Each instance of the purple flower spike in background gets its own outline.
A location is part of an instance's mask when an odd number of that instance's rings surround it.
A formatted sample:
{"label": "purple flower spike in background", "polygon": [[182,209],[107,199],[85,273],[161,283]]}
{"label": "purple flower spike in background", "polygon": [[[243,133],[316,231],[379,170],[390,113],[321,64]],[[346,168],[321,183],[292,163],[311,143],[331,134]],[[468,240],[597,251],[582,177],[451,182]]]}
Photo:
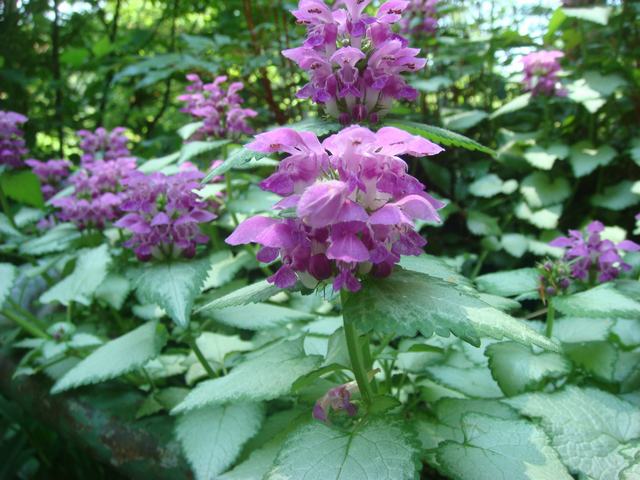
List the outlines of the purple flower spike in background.
{"label": "purple flower spike in background", "polygon": [[199,182],[205,174],[192,168],[171,176],[156,172],[149,175],[136,171],[122,181],[126,189],[121,208],[126,214],[114,224],[132,233],[131,238],[125,242],[125,246],[132,248],[141,261],[147,261],[154,258],[194,257],[197,245],[207,243],[209,238],[201,232],[199,224],[209,222],[217,217],[210,211],[211,205],[198,197],[194,190],[200,186]]}
{"label": "purple flower spike in background", "polygon": [[402,33],[407,34],[422,35],[420,34],[433,35],[436,31],[438,26],[437,9],[438,0],[410,0],[406,15],[401,19]]}
{"label": "purple flower spike in background", "polygon": [[78,131],[77,134],[80,139],[79,146],[83,152],[81,159],[82,166],[98,161],[109,161],[124,157],[130,156],[130,151],[127,145],[129,140],[124,134],[126,130],[122,127],[116,127],[111,132],[102,127],[98,127],[94,132],[83,130]]}
{"label": "purple flower spike in background", "polygon": [[242,134],[252,134],[253,130],[248,123],[248,119],[256,116],[257,112],[251,109],[242,108],[243,98],[237,93],[245,87],[241,82],[232,82],[226,90],[223,85],[227,80],[227,76],[219,76],[211,83],[203,83],[198,74],[190,74],[186,77],[191,83],[186,89],[186,93],[177,98],[187,104],[181,111],[189,114],[204,123],[191,137],[190,140],[201,140],[208,137],[221,138],[235,138]]}
{"label": "purple flower spike in background", "polygon": [[564,57],[564,53],[560,51],[555,50],[553,51],[542,51],[530,53],[522,58],[522,62],[524,66],[524,83],[525,89],[534,95],[555,96],[565,96],[566,92],[561,86],[558,77],[561,67],[559,60]]}
{"label": "purple flower spike in background", "polygon": [[297,10],[292,11],[298,22],[307,26],[307,38],[303,46],[282,51],[283,55],[296,63],[310,75],[310,82],[298,92],[298,98],[309,98],[322,105],[328,114],[346,124],[365,121],[376,122],[388,112],[394,99],[416,100],[418,93],[402,78],[402,73],[418,71],[425,66],[427,60],[417,57],[419,49],[409,48],[407,39],[393,32],[392,25],[399,22],[410,2],[402,0],[391,0],[382,4],[375,17],[363,13],[371,0],[343,0],[332,10],[323,0],[300,0]]}
{"label": "purple flower spike in background", "polygon": [[0,111],[0,165],[5,165],[14,168],[18,168],[24,165],[23,159],[27,152],[24,139],[24,134],[20,127],[20,125],[28,121],[27,117],[18,113],[9,111]]}
{"label": "purple flower spike in background", "polygon": [[572,276],[577,279],[590,282],[606,282],[616,279],[621,272],[630,270],[631,266],[623,261],[620,255],[620,251],[640,251],[640,246],[631,240],[625,240],[616,244],[609,240],[600,239],[605,226],[599,221],[594,221],[587,226],[585,234],[578,230],[569,230],[569,237],[560,237],[550,242],[551,246],[565,248],[564,259],[570,263]]}
{"label": "purple flower spike in background", "polygon": [[348,416],[353,417],[357,415],[357,406],[350,401],[353,394],[359,391],[357,383],[353,381],[329,390],[322,398],[317,401],[313,409],[313,417],[318,420],[324,422],[328,422],[331,411],[344,411]]}
{"label": "purple flower spike in background", "polygon": [[47,200],[54,196],[64,185],[70,173],[71,162],[64,160],[50,160],[43,162],[29,158],[25,163],[32,168],[33,173],[40,179],[43,196]]}
{"label": "purple flower spike in background", "polygon": [[284,197],[273,209],[292,211],[284,218],[254,216],[241,223],[226,241],[232,245],[255,243],[262,245],[257,258],[263,262],[271,262],[280,257],[283,266],[267,280],[282,288],[292,287],[298,280],[313,289],[322,281],[332,281],[334,292],[343,289],[354,291],[361,289],[359,277],[368,273],[381,277],[388,276],[402,255],[420,255],[426,242],[414,229],[414,220],[441,221],[437,211],[445,205],[426,193],[424,185],[407,173],[407,163],[399,157],[406,154],[418,157],[438,154],[442,148],[421,137],[390,127],[384,127],[376,133],[354,124],[320,143],[315,134],[283,128],[258,135],[248,148],[264,153],[285,152],[289,155],[281,162],[277,171],[261,183],[261,187]]}

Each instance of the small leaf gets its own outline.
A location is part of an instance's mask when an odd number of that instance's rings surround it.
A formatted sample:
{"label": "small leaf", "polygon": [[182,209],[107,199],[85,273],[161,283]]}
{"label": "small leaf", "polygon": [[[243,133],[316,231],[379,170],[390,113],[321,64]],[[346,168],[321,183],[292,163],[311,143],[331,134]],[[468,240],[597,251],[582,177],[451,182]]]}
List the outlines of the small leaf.
{"label": "small leaf", "polygon": [[582,177],[588,175],[600,166],[606,166],[614,159],[617,154],[616,150],[608,145],[597,147],[593,147],[584,141],[571,147],[571,152],[569,160],[572,166],[575,177]]}
{"label": "small leaf", "polygon": [[501,231],[497,219],[477,210],[472,210],[467,213],[467,227],[472,234],[480,236],[496,235],[500,235]]}
{"label": "small leaf", "polygon": [[112,261],[107,245],[103,245],[92,249],[85,249],[79,251],[75,268],[73,272],[41,295],[40,300],[43,303],[50,303],[54,301],[66,306],[71,302],[76,302],[87,306],[91,304],[91,300],[99,286],[100,286],[107,276],[108,268]]}
{"label": "small leaf", "polygon": [[606,102],[606,99],[596,90],[590,87],[585,79],[579,79],[567,86],[568,92],[568,98],[583,105],[591,114],[595,114]]}
{"label": "small leaf", "polygon": [[498,478],[513,480],[538,480],[542,479],[571,480],[571,476],[561,462],[545,434],[539,427],[522,420],[507,420],[474,413],[469,413],[463,417],[462,426],[464,441],[458,442],[446,441],[437,448],[437,460],[441,471],[452,478],[459,480],[492,480]]}
{"label": "small leaf", "polygon": [[594,342],[566,344],[563,347],[564,352],[572,361],[575,365],[579,367],[590,375],[606,382],[613,382],[615,373],[616,364],[619,358],[618,351],[609,341],[601,341],[599,342]]}
{"label": "small leaf", "polygon": [[534,172],[526,177],[521,183],[520,190],[525,199],[530,207],[534,208],[538,208],[560,203],[567,199],[571,194],[571,188],[568,181],[562,177],[556,177],[553,179],[546,174],[541,172]]}
{"label": "small leaf", "polygon": [[204,283],[203,290],[207,290],[213,288],[219,288],[232,280],[237,273],[243,268],[251,263],[255,259],[245,250],[234,256],[230,251],[220,251],[211,256],[211,266],[208,272],[208,276]]}
{"label": "small leaf", "polygon": [[616,211],[620,211],[640,203],[640,196],[636,195],[632,190],[634,182],[626,180],[608,187],[600,194],[594,195],[591,199],[591,203],[593,206]]}
{"label": "small leaf", "polygon": [[112,273],[108,275],[95,291],[95,298],[103,301],[116,310],[120,310],[122,307],[131,289],[131,285],[128,279],[124,276]]}
{"label": "small leaf", "polygon": [[197,122],[193,122],[185,125],[180,128],[177,132],[180,137],[185,141],[189,139],[194,133],[204,126],[204,121],[199,121]]}
{"label": "small leaf", "polygon": [[426,368],[430,376],[440,384],[462,393],[466,396],[474,398],[478,398],[489,399],[502,397],[502,392],[496,382],[492,377],[490,371],[484,366],[469,366],[459,367],[448,365],[437,365]]}
{"label": "small leaf", "polygon": [[165,328],[155,322],[148,322],[134,330],[101,346],[69,371],[53,387],[51,391],[54,394],[83,385],[93,384],[118,377],[139,368],[151,359],[156,357],[167,340],[167,334]]}
{"label": "small leaf", "polygon": [[216,478],[231,465],[240,453],[243,445],[258,432],[264,416],[262,405],[254,403],[237,403],[232,405],[220,406],[211,406],[190,412],[180,417],[176,427],[176,435],[181,444],[185,456],[193,468],[197,480],[207,480]]}
{"label": "small leaf", "polygon": [[562,8],[563,13],[568,17],[584,20],[602,25],[607,25],[611,12],[611,8],[607,7],[595,6],[594,7],[584,8]]}
{"label": "small leaf", "polygon": [[11,291],[14,282],[16,278],[17,272],[16,268],[14,265],[6,263],[0,263],[0,309],[2,308]]}
{"label": "small leaf", "polygon": [[210,259],[184,261],[171,261],[160,263],[152,263],[128,272],[138,296],[144,303],[156,304],[163,308],[176,324],[183,327],[189,323],[194,300],[200,294],[202,286],[206,278],[210,265]]}
{"label": "small leaf", "polygon": [[521,234],[510,233],[508,234],[504,234],[501,238],[501,244],[505,251],[511,255],[517,258],[521,258],[528,250],[529,246],[529,239],[525,236]]}
{"label": "small leaf", "polygon": [[480,276],[476,280],[479,290],[495,295],[509,297],[537,290],[538,286],[538,279],[539,275],[536,269],[532,268],[525,268],[515,270],[492,273]]}
{"label": "small leaf", "polygon": [[459,273],[440,258],[427,254],[423,254],[419,256],[402,256],[399,265],[406,270],[422,273],[445,281],[446,282],[466,287],[472,287],[471,281]]}
{"label": "small leaf", "polygon": [[464,131],[475,126],[488,117],[486,112],[479,110],[471,110],[462,112],[456,113],[443,119],[444,126],[449,129],[455,130]]}
{"label": "small leaf", "polygon": [[562,356],[556,353],[546,352],[534,354],[530,348],[513,342],[494,343],[486,348],[486,352],[493,377],[498,383],[505,395],[512,396],[530,390],[539,389],[546,380],[560,378],[568,374],[571,370],[571,364]]}
{"label": "small leaf", "polygon": [[435,334],[446,337],[452,333],[472,345],[479,346],[481,337],[486,336],[497,339],[507,338],[526,345],[534,344],[546,349],[557,350],[558,346],[514,318],[484,303],[467,290],[463,290],[427,275],[398,269],[392,276],[382,280],[366,279],[362,290],[349,296],[343,306],[343,315],[356,324],[362,333],[373,331],[379,334],[395,334],[401,336],[414,337],[418,331],[428,338]]}
{"label": "small leaf", "polygon": [[389,126],[393,126],[404,130],[415,135],[419,135],[436,143],[447,146],[464,148],[468,150],[476,150],[494,156],[496,155],[495,151],[482,145],[475,141],[457,133],[437,127],[401,119],[387,119],[385,124]]}
{"label": "small leaf", "polygon": [[254,353],[244,362],[233,369],[228,375],[200,383],[172,413],[182,413],[210,405],[234,402],[270,400],[289,393],[294,382],[300,377],[308,373],[317,367],[321,360],[319,356],[308,356],[304,354],[302,339],[281,342]]}
{"label": "small leaf", "polygon": [[469,191],[471,194],[479,197],[488,198],[492,197],[502,192],[504,182],[496,174],[488,174],[474,181],[469,187]]}
{"label": "small leaf", "polygon": [[610,284],[606,283],[586,291],[567,296],[560,296],[554,299],[554,305],[557,310],[568,316],[605,318],[609,317],[630,318],[640,318],[640,302],[636,301],[617,290]]}
{"label": "small leaf", "polygon": [[295,309],[262,303],[229,307],[215,309],[211,309],[201,312],[205,317],[213,319],[223,324],[247,330],[263,330],[290,323],[295,321],[310,320],[315,319],[314,315]]}
{"label": "small leaf", "polygon": [[217,363],[223,365],[225,358],[229,353],[236,352],[243,352],[253,349],[253,343],[243,340],[237,335],[226,335],[209,332],[203,332],[196,340],[197,345],[204,355],[206,359]]}
{"label": "small leaf", "polygon": [[412,437],[403,425],[389,417],[372,419],[351,431],[344,431],[330,427],[320,422],[314,422],[304,426],[289,436],[278,456],[272,470],[266,475],[265,480],[297,479],[356,480],[417,480],[419,464],[418,453]]}
{"label": "small leaf", "polygon": [[216,140],[214,141],[199,141],[185,142],[181,150],[178,163],[183,163],[188,161],[205,153],[213,151],[218,149],[225,145],[229,144],[231,140]]}
{"label": "small leaf", "polygon": [[21,253],[28,255],[42,255],[52,253],[67,251],[71,249],[71,244],[82,235],[73,224],[67,223],[62,223],[49,230],[41,236],[33,238],[21,244],[20,249]]}
{"label": "small leaf", "polygon": [[0,175],[0,186],[6,196],[18,202],[40,208],[44,207],[44,202],[41,191],[40,181],[36,175],[29,171],[20,171],[18,172],[5,172]]}
{"label": "small leaf", "polygon": [[515,215],[519,218],[527,221],[538,228],[545,229],[553,229],[557,227],[563,209],[561,204],[555,205],[533,211],[526,203],[522,202],[516,206]]}
{"label": "small leaf", "polygon": [[530,102],[531,98],[531,93],[526,93],[515,98],[502,106],[490,115],[490,118],[493,119],[505,114],[514,112],[524,108],[528,106]]}
{"label": "small leaf", "polygon": [[259,282],[239,289],[229,294],[214,300],[198,308],[196,313],[199,313],[214,309],[219,309],[227,307],[247,305],[253,303],[261,302],[268,299],[277,293],[281,291],[281,289],[265,280]]}

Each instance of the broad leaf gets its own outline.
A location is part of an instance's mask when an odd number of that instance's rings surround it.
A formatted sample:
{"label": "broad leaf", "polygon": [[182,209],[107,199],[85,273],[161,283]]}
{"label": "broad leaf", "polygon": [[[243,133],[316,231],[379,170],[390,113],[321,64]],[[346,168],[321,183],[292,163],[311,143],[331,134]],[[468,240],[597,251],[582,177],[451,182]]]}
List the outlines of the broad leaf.
{"label": "broad leaf", "polygon": [[229,143],[230,143],[230,140],[217,140],[213,141],[193,141],[184,143],[179,155],[178,163],[183,163],[188,161],[205,153],[216,150]]}
{"label": "broad leaf", "polygon": [[490,399],[502,397],[502,392],[498,385],[492,377],[490,371],[484,366],[468,366],[460,367],[448,365],[438,365],[425,368],[429,375],[440,384],[463,394],[468,397],[483,399]]}
{"label": "broad leaf", "polygon": [[636,301],[620,292],[612,285],[607,283],[586,291],[567,296],[561,296],[554,299],[554,305],[557,310],[568,316],[606,318],[610,317],[631,318],[640,318],[640,302]]}
{"label": "broad leaf", "polygon": [[550,445],[545,433],[537,426],[522,420],[509,420],[473,413],[469,413],[462,418],[462,429],[464,433],[464,442],[446,441],[438,447],[436,454],[440,470],[452,478],[458,480],[492,480],[499,478],[514,480],[572,480],[571,476],[559,459],[558,455]]}
{"label": "broad leaf", "polygon": [[203,127],[204,123],[202,120],[197,122],[193,122],[185,125],[178,129],[177,133],[183,140],[187,140],[198,130]]}
{"label": "broad leaf", "polygon": [[488,357],[492,375],[499,385],[502,391],[509,397],[526,391],[540,388],[546,380],[559,378],[571,372],[571,364],[561,355],[551,352],[545,352],[535,355],[530,348],[513,342],[494,343],[486,348],[486,353]]}
{"label": "broad leaf", "polygon": [[250,350],[254,347],[252,343],[241,339],[238,335],[226,335],[210,332],[203,332],[196,340],[197,345],[207,359],[222,365],[226,356],[232,352],[241,352]]}
{"label": "broad leaf", "polygon": [[530,102],[531,98],[531,93],[526,93],[515,98],[504,105],[491,114],[490,118],[494,119],[496,117],[522,109],[528,106]]}
{"label": "broad leaf", "polygon": [[11,264],[5,263],[0,263],[0,308],[2,308],[6,300],[10,294],[12,288],[16,277],[17,271],[15,266]]}
{"label": "broad leaf", "polygon": [[602,25],[607,25],[611,13],[611,9],[607,7],[596,6],[588,8],[562,8],[562,12],[568,17],[584,20]]}
{"label": "broad leaf", "polygon": [[550,178],[547,174],[540,172],[534,172],[526,177],[522,182],[520,187],[520,191],[531,208],[538,208],[559,203],[567,199],[571,194],[571,188],[568,181],[562,177],[555,177],[555,179]]}
{"label": "broad leaf", "polygon": [[410,480],[419,478],[418,470],[419,464],[416,446],[411,435],[402,424],[389,417],[373,419],[355,427],[353,431],[344,431],[330,427],[320,422],[314,422],[303,427],[291,435],[285,443],[276,460],[274,467],[266,476],[265,480],[297,479],[320,480]]}
{"label": "broad leaf", "polygon": [[557,350],[557,345],[514,318],[488,305],[469,292],[455,287],[440,280],[426,275],[399,269],[391,277],[381,280],[367,279],[361,291],[349,296],[343,306],[343,315],[349,320],[355,322],[362,332],[374,331],[380,334],[394,334],[412,337],[420,331],[426,338],[436,334],[446,337],[451,333],[477,347],[480,343],[480,338],[486,336],[497,339],[507,338],[527,345],[534,344],[550,350]]}
{"label": "broad leaf", "polygon": [[594,195],[591,199],[591,204],[594,206],[616,211],[620,211],[640,203],[640,196],[633,193],[632,189],[634,185],[634,182],[626,180],[606,188],[604,190],[601,194]]}
{"label": "broad leaf", "polygon": [[214,300],[198,308],[197,313],[215,309],[219,309],[227,307],[247,305],[253,303],[261,302],[267,300],[281,290],[281,289],[265,280],[259,282],[239,289],[229,294]]}
{"label": "broad leaf", "polygon": [[390,119],[385,121],[385,125],[397,127],[415,135],[419,135],[441,145],[462,148],[469,150],[475,150],[495,156],[495,151],[482,145],[475,141],[457,133],[438,127],[401,119]]}
{"label": "broad leaf", "polygon": [[404,269],[428,275],[450,283],[466,287],[472,287],[471,281],[459,273],[440,258],[432,255],[425,254],[418,256],[402,256],[399,265]]}
{"label": "broad leaf", "polygon": [[607,480],[620,478],[620,472],[635,463],[634,456],[640,452],[640,409],[610,394],[592,388],[582,389],[572,386],[561,391],[549,394],[543,393],[530,393],[505,401],[519,410],[522,414],[540,419],[542,427],[550,437],[552,446],[556,449],[564,463],[573,471],[580,472],[596,480]]}
{"label": "broad leaf", "polygon": [[456,113],[443,119],[444,126],[449,129],[464,131],[475,126],[488,117],[486,112],[479,110],[470,110]]}
{"label": "broad leaf", "polygon": [[155,322],[148,322],[134,330],[101,346],[64,375],[53,387],[51,391],[55,394],[76,387],[96,383],[115,378],[141,367],[150,360],[157,356],[167,340],[167,334],[164,327]]}
{"label": "broad leaf", "polygon": [[125,277],[111,272],[98,287],[95,292],[95,298],[104,302],[113,308],[117,310],[121,309],[131,289],[130,281]]}
{"label": "broad leaf", "polygon": [[181,413],[210,405],[234,402],[269,400],[277,398],[290,392],[293,383],[299,378],[317,367],[322,358],[315,356],[308,356],[304,354],[302,339],[281,342],[259,351],[254,352],[247,360],[236,367],[226,376],[202,382],[191,392],[183,402],[174,409],[173,413]]}
{"label": "broad leaf", "polygon": [[218,288],[231,281],[240,270],[254,261],[253,257],[247,252],[243,251],[234,256],[230,251],[220,251],[211,256],[211,266],[208,272],[208,276],[204,283],[203,290],[207,290],[211,288]]}
{"label": "broad leaf", "polygon": [[467,212],[467,227],[472,234],[480,236],[495,235],[499,235],[502,233],[498,223],[498,219],[476,210],[471,210]]}
{"label": "broad leaf", "polygon": [[66,306],[73,301],[87,306],[91,304],[91,300],[99,286],[101,285],[107,276],[108,268],[112,261],[107,245],[104,244],[99,247],[81,250],[78,255],[76,265],[74,270],[71,274],[42,294],[39,300],[43,303],[50,303],[54,301]]}
{"label": "broad leaf", "polygon": [[601,146],[596,148],[585,142],[582,142],[571,147],[571,151],[569,159],[575,176],[580,177],[586,176],[599,167],[608,165],[614,159],[617,154],[616,150],[608,145]]}
{"label": "broad leaf", "polygon": [[179,418],[176,427],[176,434],[181,444],[185,456],[193,468],[196,479],[207,480],[215,478],[232,464],[241,451],[243,445],[258,432],[263,418],[263,409],[260,404],[252,403],[236,403],[225,406],[211,406],[187,413]]}
{"label": "broad leaf", "polygon": [[471,194],[479,197],[488,198],[492,197],[502,192],[504,182],[496,174],[488,174],[476,180],[469,185],[469,191]]}
{"label": "broad leaf", "polygon": [[44,206],[44,201],[42,195],[40,182],[37,176],[29,170],[14,172],[5,172],[0,175],[0,186],[6,196],[18,202],[40,208]]}
{"label": "broad leaf", "polygon": [[208,318],[212,318],[221,323],[238,328],[249,330],[261,330],[271,328],[280,325],[284,325],[293,321],[307,320],[311,320],[316,317],[309,313],[285,307],[263,303],[229,307],[218,309],[209,309],[201,313]]}
{"label": "broad leaf", "polygon": [[129,272],[133,285],[141,301],[151,304],[156,304],[164,309],[177,325],[184,327],[189,323],[194,300],[199,294],[209,271],[210,261],[207,257],[206,259],[185,261],[171,261],[160,263],[154,263],[137,268]]}
{"label": "broad leaf", "polygon": [[557,227],[562,211],[562,205],[555,205],[533,211],[525,202],[522,202],[516,206],[515,213],[517,217],[528,222],[537,227],[543,229],[553,229]]}
{"label": "broad leaf", "polygon": [[538,279],[539,275],[536,269],[532,268],[523,268],[521,269],[492,273],[479,276],[476,280],[479,290],[485,292],[495,295],[507,297],[513,296],[537,290],[538,286]]}
{"label": "broad leaf", "polygon": [[27,255],[41,255],[58,252],[68,251],[75,240],[79,238],[81,234],[73,224],[67,223],[62,223],[49,230],[41,236],[29,240],[20,245],[20,252]]}

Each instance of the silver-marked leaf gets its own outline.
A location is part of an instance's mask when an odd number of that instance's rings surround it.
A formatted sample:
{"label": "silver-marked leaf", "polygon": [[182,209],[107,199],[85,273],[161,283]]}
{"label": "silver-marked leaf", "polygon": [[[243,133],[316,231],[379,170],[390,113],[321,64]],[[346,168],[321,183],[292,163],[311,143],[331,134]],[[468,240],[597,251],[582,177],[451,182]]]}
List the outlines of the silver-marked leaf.
{"label": "silver-marked leaf", "polygon": [[2,308],[4,303],[8,297],[11,291],[14,282],[16,278],[16,268],[14,265],[6,263],[0,263],[0,308]]}
{"label": "silver-marked leaf", "polygon": [[227,307],[241,306],[265,301],[282,290],[273,284],[267,282],[267,279],[241,288],[231,293],[207,303],[197,309],[197,313],[215,309],[221,309]]}
{"label": "silver-marked leaf", "polygon": [[20,252],[27,255],[41,255],[51,253],[66,251],[70,249],[72,242],[80,237],[80,233],[74,225],[69,223],[62,223],[49,230],[41,236],[29,240],[20,245]]}
{"label": "silver-marked leaf", "polygon": [[294,321],[311,320],[315,318],[315,316],[306,312],[285,307],[263,303],[228,307],[217,309],[211,309],[201,312],[205,317],[214,319],[220,323],[247,330],[262,330],[289,323]]}
{"label": "silver-marked leaf", "polygon": [[616,157],[617,153],[615,149],[608,145],[598,147],[594,147],[586,142],[581,142],[571,147],[569,161],[576,177],[582,177],[591,173],[599,167],[608,165]]}
{"label": "silver-marked leaf", "polygon": [[539,274],[535,268],[523,268],[514,270],[492,273],[483,275],[476,278],[476,282],[480,291],[486,292],[495,295],[507,297],[515,296],[537,290]]}
{"label": "silver-marked leaf", "polygon": [[640,302],[637,301],[625,295],[610,284],[606,283],[586,291],[567,296],[561,296],[554,299],[554,305],[557,310],[568,316],[606,318],[640,318]]}

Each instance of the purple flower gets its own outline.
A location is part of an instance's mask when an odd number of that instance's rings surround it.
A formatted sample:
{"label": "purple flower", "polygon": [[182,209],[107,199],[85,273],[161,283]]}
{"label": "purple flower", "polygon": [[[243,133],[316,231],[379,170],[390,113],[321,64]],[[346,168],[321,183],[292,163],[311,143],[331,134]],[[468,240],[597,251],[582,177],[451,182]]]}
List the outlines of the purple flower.
{"label": "purple flower", "polygon": [[292,287],[298,280],[313,288],[321,281],[331,280],[335,291],[344,288],[354,292],[360,288],[359,276],[369,273],[382,277],[389,275],[402,255],[420,255],[426,242],[413,228],[416,219],[440,222],[437,210],[444,205],[426,193],[424,185],[407,173],[407,165],[400,155],[424,156],[438,154],[443,149],[425,139],[391,127],[382,128],[376,133],[356,125],[347,128],[320,143],[315,134],[283,128],[259,135],[248,147],[262,153],[285,152],[289,155],[281,162],[277,171],[261,183],[261,187],[284,197],[273,209],[292,211],[284,218],[257,216],[243,221],[226,240],[231,245],[258,243],[263,247],[258,254],[258,260],[269,263],[279,258],[282,262],[280,269],[268,280],[282,288]]}
{"label": "purple flower", "polygon": [[631,270],[631,266],[622,260],[619,251],[640,251],[640,246],[631,240],[625,240],[616,244],[609,240],[602,240],[600,235],[605,226],[597,220],[589,224],[584,234],[578,230],[569,230],[569,237],[560,237],[550,242],[551,246],[565,248],[564,259],[570,263],[572,276],[578,280],[593,282],[597,279],[600,283],[614,280],[623,271]]}
{"label": "purple flower", "polygon": [[343,0],[343,7],[332,10],[321,0],[300,0],[297,10],[292,11],[298,22],[307,26],[307,38],[302,46],[282,51],[283,55],[296,63],[310,74],[310,82],[298,92],[298,98],[311,98],[314,102],[322,104],[327,113],[345,124],[364,121],[376,122],[388,112],[394,99],[414,100],[418,93],[403,80],[402,73],[421,70],[427,61],[417,57],[419,49],[407,48],[408,40],[392,32],[392,25],[398,22],[410,2],[403,0],[392,0],[385,3],[379,8],[375,17],[362,13],[371,0]]}
{"label": "purple flower", "polygon": [[138,171],[132,173],[121,182],[125,187],[124,198],[120,206],[121,210],[126,213],[115,225],[131,232],[132,236],[124,245],[133,249],[140,261],[147,261],[153,258],[169,258],[183,256],[190,258],[195,255],[197,245],[207,243],[209,238],[201,232],[199,224],[209,222],[217,217],[210,210],[212,205],[200,199],[195,192],[204,174],[196,169],[190,168],[171,176],[157,172],[148,175]]}
{"label": "purple flower", "polygon": [[190,140],[197,140],[209,137],[222,138],[234,138],[242,134],[251,134],[253,131],[247,120],[256,116],[257,112],[250,109],[241,108],[244,99],[237,93],[245,87],[241,82],[234,82],[225,90],[222,85],[227,81],[227,76],[219,76],[211,83],[204,84],[197,74],[188,74],[187,79],[191,82],[186,88],[186,93],[177,98],[187,104],[181,111],[189,114],[203,122],[203,126],[191,136]]}
{"label": "purple flower", "polygon": [[28,121],[27,117],[18,113],[9,111],[0,111],[0,165],[5,165],[15,169],[23,166],[23,158],[27,153],[24,138],[24,134],[20,127],[20,125]]}
{"label": "purple flower", "polygon": [[83,152],[81,159],[82,166],[88,164],[98,161],[108,161],[130,156],[130,152],[127,146],[128,142],[128,138],[124,135],[125,127],[116,127],[111,131],[107,131],[104,127],[99,127],[94,133],[86,130],[81,130],[76,133],[80,139],[79,147]]}
{"label": "purple flower", "polygon": [[339,386],[331,389],[320,399],[315,403],[313,410],[313,417],[318,420],[324,422],[328,422],[331,410],[338,411],[342,411],[346,412],[348,416],[353,417],[357,415],[357,406],[351,402],[351,396],[359,390],[356,382],[354,381]]}
{"label": "purple flower", "polygon": [[71,163],[66,160],[50,160],[43,162],[34,159],[30,159],[25,161],[28,166],[32,168],[33,173],[40,179],[43,196],[47,200],[54,196],[64,185],[70,173]]}
{"label": "purple flower", "polygon": [[524,66],[524,83],[525,89],[535,95],[553,96],[554,95],[563,96],[567,93],[561,86],[558,79],[558,74],[561,69],[559,62],[560,58],[564,57],[564,53],[560,51],[555,50],[553,51],[542,51],[530,53],[522,58],[522,62]]}
{"label": "purple flower", "polygon": [[401,19],[401,30],[403,34],[413,34],[417,36],[422,34],[433,35],[436,31],[438,26],[437,9],[438,0],[410,0],[406,15]]}

